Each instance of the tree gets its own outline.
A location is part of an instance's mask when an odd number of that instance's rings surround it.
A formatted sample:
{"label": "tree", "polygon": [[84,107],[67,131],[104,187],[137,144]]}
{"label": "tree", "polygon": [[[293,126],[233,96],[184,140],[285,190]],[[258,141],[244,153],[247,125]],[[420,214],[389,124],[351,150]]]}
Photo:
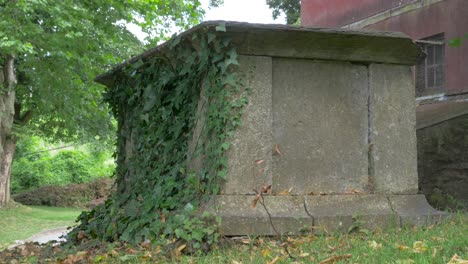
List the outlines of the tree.
{"label": "tree", "polygon": [[59,139],[67,141],[109,137],[111,122],[107,107],[99,101],[104,87],[93,82],[94,76],[107,70],[113,65],[134,54],[140,53],[144,47],[124,26],[128,23],[138,24],[148,36],[148,42],[151,46],[163,37],[174,27],[185,28],[198,22],[202,14],[199,1],[183,0],[130,0],[126,1],[112,0],[1,0],[0,5],[0,12],[2,16],[0,23],[0,207],[7,205],[10,200],[9,187],[11,169],[16,143],[16,132],[26,130],[38,133],[51,139]]}
{"label": "tree", "polygon": [[293,24],[297,23],[300,17],[300,0],[266,0],[266,2],[271,9],[273,9],[272,14],[274,19],[275,19],[279,16],[281,12],[285,12],[287,19],[287,24]]}

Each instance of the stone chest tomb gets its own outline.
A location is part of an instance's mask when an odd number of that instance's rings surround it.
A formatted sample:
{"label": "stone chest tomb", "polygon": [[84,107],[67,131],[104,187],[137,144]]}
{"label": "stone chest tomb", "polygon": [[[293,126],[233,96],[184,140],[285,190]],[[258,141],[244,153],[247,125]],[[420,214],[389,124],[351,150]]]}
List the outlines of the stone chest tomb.
{"label": "stone chest tomb", "polygon": [[[222,22],[206,22],[180,35],[183,40],[202,30],[229,37],[238,54],[239,71],[245,73],[245,83],[251,89],[241,118],[242,122],[230,140],[230,147],[225,154],[227,158],[227,174],[218,195],[213,195],[204,208],[222,217],[221,232],[226,235],[243,235],[248,234],[275,235],[276,231],[297,233],[302,229],[346,230],[358,219],[370,228],[379,226],[432,223],[446,214],[435,210],[428,205],[423,195],[418,194],[418,178],[417,173],[414,87],[410,66],[416,64],[424,55],[410,39],[399,33],[351,31],[225,22],[225,31],[214,30]],[[120,81],[123,68],[139,61],[149,61],[168,49],[163,44],[98,77],[97,81],[112,88]],[[256,191],[271,184],[271,191],[263,196],[268,212],[261,206],[251,207]],[[202,87],[196,115],[205,122],[208,117],[204,115],[207,106]],[[202,170],[203,158],[188,156],[188,170]],[[136,151],[131,139],[127,139],[125,149],[119,155],[131,156]],[[200,131],[202,122],[198,122],[188,143],[188,148],[194,148],[194,139]],[[121,129],[132,129],[121,123]],[[275,228],[270,223],[270,216]]]}

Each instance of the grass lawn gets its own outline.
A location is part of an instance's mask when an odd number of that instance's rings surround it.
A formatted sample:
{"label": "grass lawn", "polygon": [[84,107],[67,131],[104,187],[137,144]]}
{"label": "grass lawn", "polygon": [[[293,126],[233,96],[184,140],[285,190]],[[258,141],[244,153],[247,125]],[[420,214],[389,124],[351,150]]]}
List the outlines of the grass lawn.
{"label": "grass lawn", "polygon": [[0,209],[0,248],[17,240],[25,239],[45,229],[55,228],[74,225],[74,221],[81,211],[80,209],[39,206],[19,206],[6,209]]}
{"label": "grass lawn", "polygon": [[[210,252],[191,254],[187,252],[188,246],[181,244],[164,249],[145,245],[130,246],[120,242],[112,244],[102,244],[92,240],[80,246],[40,247],[31,243],[27,249],[18,249],[8,252],[0,252],[0,259],[11,260],[18,260],[30,263],[44,262],[83,263],[160,263],[233,264],[261,263],[272,264],[289,263],[293,264],[304,263],[366,263],[370,264],[383,263],[408,264],[442,263],[453,264],[468,264],[468,213],[457,213],[452,219],[447,219],[441,224],[422,227],[410,227],[371,231],[363,230],[349,234],[326,234],[317,236],[311,235],[292,237],[275,238],[259,237],[244,237],[237,239],[226,239],[219,245],[214,247]],[[45,218],[51,218],[43,212],[58,210],[70,216],[70,209],[42,208],[32,208],[27,212],[20,215],[38,215]],[[4,221],[2,214],[0,220]],[[19,213],[14,214],[17,218]]]}
{"label": "grass lawn", "polygon": [[[468,214],[460,214],[442,224],[426,227],[410,227],[399,229],[393,229],[382,231],[346,234],[333,234],[321,236],[309,236],[284,238],[282,243],[287,244],[290,255],[294,258],[290,258],[278,240],[269,240],[265,238],[247,238],[225,249],[216,249],[207,255],[193,256],[182,256],[178,259],[179,263],[226,263],[230,264],[247,263],[365,263],[373,264],[378,263],[404,263],[408,264],[433,263],[448,263],[452,264],[463,263],[468,264]],[[459,257],[457,261],[451,260],[456,253]],[[134,263],[142,263],[141,259]]]}

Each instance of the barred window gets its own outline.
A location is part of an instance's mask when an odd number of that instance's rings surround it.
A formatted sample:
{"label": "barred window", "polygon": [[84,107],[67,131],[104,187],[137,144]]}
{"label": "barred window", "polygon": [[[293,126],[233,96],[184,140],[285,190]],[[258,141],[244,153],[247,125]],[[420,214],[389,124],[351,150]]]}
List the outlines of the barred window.
{"label": "barred window", "polygon": [[417,41],[416,41],[427,55],[424,61],[417,65],[415,74],[416,82],[416,97],[444,93],[445,89],[445,53],[444,34],[439,34]]}

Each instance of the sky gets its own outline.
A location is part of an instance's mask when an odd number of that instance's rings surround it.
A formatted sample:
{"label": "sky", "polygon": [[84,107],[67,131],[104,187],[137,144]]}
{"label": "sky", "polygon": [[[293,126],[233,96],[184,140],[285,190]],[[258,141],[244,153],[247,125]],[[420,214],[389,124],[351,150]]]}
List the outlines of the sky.
{"label": "sky", "polygon": [[266,0],[224,0],[224,4],[218,8],[213,8],[209,9],[208,6],[209,0],[201,0],[202,5],[206,12],[205,16],[204,21],[213,20],[223,20],[236,21],[256,23],[268,23],[285,24],[285,16],[280,17],[276,20],[273,20],[272,16],[272,12],[266,4]]}
{"label": "sky", "polygon": [[[272,12],[267,5],[265,0],[224,0],[224,4],[217,8],[209,8],[209,0],[200,0],[202,6],[205,11],[204,21],[215,20],[223,20],[244,22],[257,23],[266,23],[285,24],[285,16],[283,15],[275,20],[272,17]],[[127,24],[127,28],[141,40],[144,40],[145,34],[135,25]]]}

